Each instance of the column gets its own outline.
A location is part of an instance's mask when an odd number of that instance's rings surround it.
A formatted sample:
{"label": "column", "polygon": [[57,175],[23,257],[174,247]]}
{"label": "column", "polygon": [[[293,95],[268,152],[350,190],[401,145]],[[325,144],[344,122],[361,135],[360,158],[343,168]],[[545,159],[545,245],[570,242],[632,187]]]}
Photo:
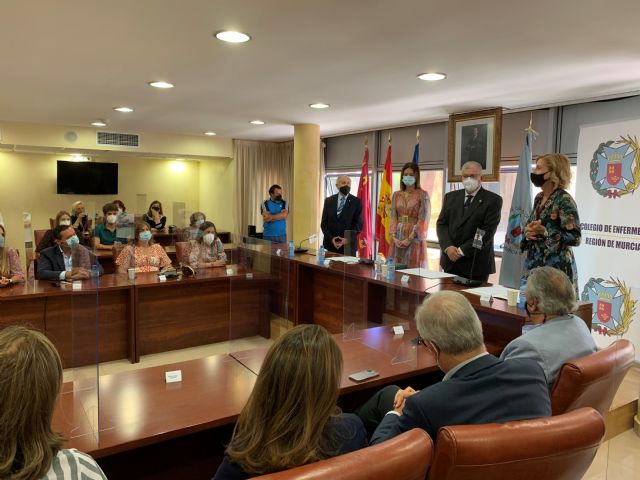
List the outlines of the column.
{"label": "column", "polygon": [[289,217],[293,223],[293,239],[297,245],[300,241],[317,232],[318,228],[319,208],[322,208],[318,204],[320,173],[320,126],[315,124],[294,124],[293,198],[291,211],[293,214]]}

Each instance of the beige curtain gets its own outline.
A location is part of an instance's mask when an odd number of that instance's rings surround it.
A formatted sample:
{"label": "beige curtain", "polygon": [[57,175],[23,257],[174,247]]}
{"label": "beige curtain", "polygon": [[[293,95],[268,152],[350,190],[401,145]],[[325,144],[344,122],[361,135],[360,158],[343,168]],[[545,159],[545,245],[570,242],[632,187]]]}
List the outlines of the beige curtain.
{"label": "beige curtain", "polygon": [[[274,183],[282,186],[284,199],[289,203],[292,196],[293,148],[293,142],[284,142],[280,143],[234,140],[234,157],[236,164],[236,187],[235,218],[236,222],[235,231],[238,236],[235,241],[240,241],[247,233],[247,225],[255,225],[258,232],[263,231],[263,223],[260,206],[269,197],[268,190]],[[287,221],[287,238],[292,239],[292,214]]]}

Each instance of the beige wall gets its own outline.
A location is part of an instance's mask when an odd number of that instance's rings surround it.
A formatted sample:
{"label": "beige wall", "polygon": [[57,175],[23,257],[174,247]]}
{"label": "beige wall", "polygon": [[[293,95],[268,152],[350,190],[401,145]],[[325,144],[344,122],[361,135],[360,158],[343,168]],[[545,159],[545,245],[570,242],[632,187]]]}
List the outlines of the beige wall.
{"label": "beige wall", "polygon": [[209,158],[179,162],[163,159],[109,156],[101,157],[92,155],[93,161],[119,163],[119,195],[102,196],[58,195],[56,191],[56,160],[70,160],[68,155],[0,152],[0,208],[7,230],[7,244],[20,250],[21,259],[25,259],[22,212],[31,212],[33,229],[48,228],[50,218],[62,209],[69,210],[73,201],[82,200],[90,214],[102,214],[102,205],[116,198],[122,199],[131,213],[144,213],[136,211],[139,195],[146,195],[147,202],[161,200],[169,224],[174,223],[172,202],[185,202],[187,211],[203,210],[221,231],[233,231],[232,205],[234,196],[235,180],[233,161],[228,158]]}

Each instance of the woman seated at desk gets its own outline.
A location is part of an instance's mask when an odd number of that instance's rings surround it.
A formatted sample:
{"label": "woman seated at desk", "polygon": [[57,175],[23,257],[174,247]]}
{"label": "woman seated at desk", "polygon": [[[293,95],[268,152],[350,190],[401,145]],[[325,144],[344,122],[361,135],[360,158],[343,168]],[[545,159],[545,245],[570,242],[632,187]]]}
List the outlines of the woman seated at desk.
{"label": "woman seated at desk", "polygon": [[134,231],[135,241],[135,246],[129,245],[125,246],[117,258],[116,263],[119,273],[126,273],[129,268],[135,268],[137,272],[148,272],[167,271],[171,266],[171,262],[164,249],[161,245],[154,243],[149,225],[144,222],[136,222]]}
{"label": "woman seated at desk", "polygon": [[[38,244],[36,248],[36,252],[39,252],[45,249],[56,245],[55,240],[52,229],[60,225],[64,225],[68,226],[72,224],[70,214],[66,211],[59,211],[56,215],[54,225],[54,227],[46,232],[44,236]],[[81,232],[77,230],[75,235],[81,236]]]}
{"label": "woman seated at desk", "polygon": [[91,221],[86,213],[85,207],[82,201],[78,201],[73,203],[71,211],[71,224],[76,231],[81,243],[85,244],[88,242],[91,225]]}
{"label": "woman seated at desk", "polygon": [[353,414],[342,414],[337,405],[342,369],[342,354],[334,339],[323,327],[316,325],[299,325],[278,338],[267,353],[254,387],[245,407],[240,414],[224,459],[213,480],[241,479],[289,469],[320,460],[354,451],[367,446],[366,434],[362,421]]}
{"label": "woman seated at desk", "polygon": [[191,214],[190,219],[190,225],[188,229],[189,235],[189,239],[194,240],[198,240],[202,232],[201,232],[200,228],[206,220],[206,215],[202,212],[197,211]]}
{"label": "woman seated at desk", "polygon": [[6,232],[4,226],[0,224],[0,287],[7,287],[15,283],[20,283],[24,282],[24,275],[20,265],[18,254],[16,250],[8,247],[5,243],[5,238]]}
{"label": "woman seated at desk", "polygon": [[217,235],[217,231],[215,226],[212,222],[206,221],[200,225],[198,239],[191,242],[191,247],[189,254],[188,261],[189,265],[201,268],[218,267],[225,266],[227,259],[223,244]]}
{"label": "woman seated at desk", "polygon": [[0,436],[4,445],[0,452],[0,479],[107,479],[97,463],[89,456],[74,449],[62,449],[65,438],[52,430],[51,423],[63,379],[62,363],[58,353],[49,339],[42,333],[19,326],[9,326],[0,331],[0,404]]}
{"label": "woman seated at desk", "polygon": [[153,232],[160,232],[164,230],[166,222],[166,218],[163,214],[162,204],[158,201],[154,200],[150,205],[148,212],[144,214],[143,219],[149,226]]}

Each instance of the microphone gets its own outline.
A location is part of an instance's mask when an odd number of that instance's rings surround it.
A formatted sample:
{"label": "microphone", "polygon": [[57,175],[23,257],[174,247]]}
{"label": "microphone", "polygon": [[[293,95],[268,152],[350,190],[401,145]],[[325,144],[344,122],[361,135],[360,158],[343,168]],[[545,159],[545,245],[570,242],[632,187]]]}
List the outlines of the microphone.
{"label": "microphone", "polygon": [[473,249],[474,249],[471,268],[468,278],[457,276],[453,278],[453,282],[459,284],[469,286],[476,286],[482,283],[478,280],[473,280],[473,273],[477,251],[482,249],[483,243],[483,237],[486,232],[477,227],[472,244]]}
{"label": "microphone", "polygon": [[317,234],[313,234],[308,237],[302,240],[299,244],[297,248],[295,248],[294,252],[297,253],[305,253],[309,250],[307,249],[303,249],[301,245],[305,242],[314,243],[317,239]]}

